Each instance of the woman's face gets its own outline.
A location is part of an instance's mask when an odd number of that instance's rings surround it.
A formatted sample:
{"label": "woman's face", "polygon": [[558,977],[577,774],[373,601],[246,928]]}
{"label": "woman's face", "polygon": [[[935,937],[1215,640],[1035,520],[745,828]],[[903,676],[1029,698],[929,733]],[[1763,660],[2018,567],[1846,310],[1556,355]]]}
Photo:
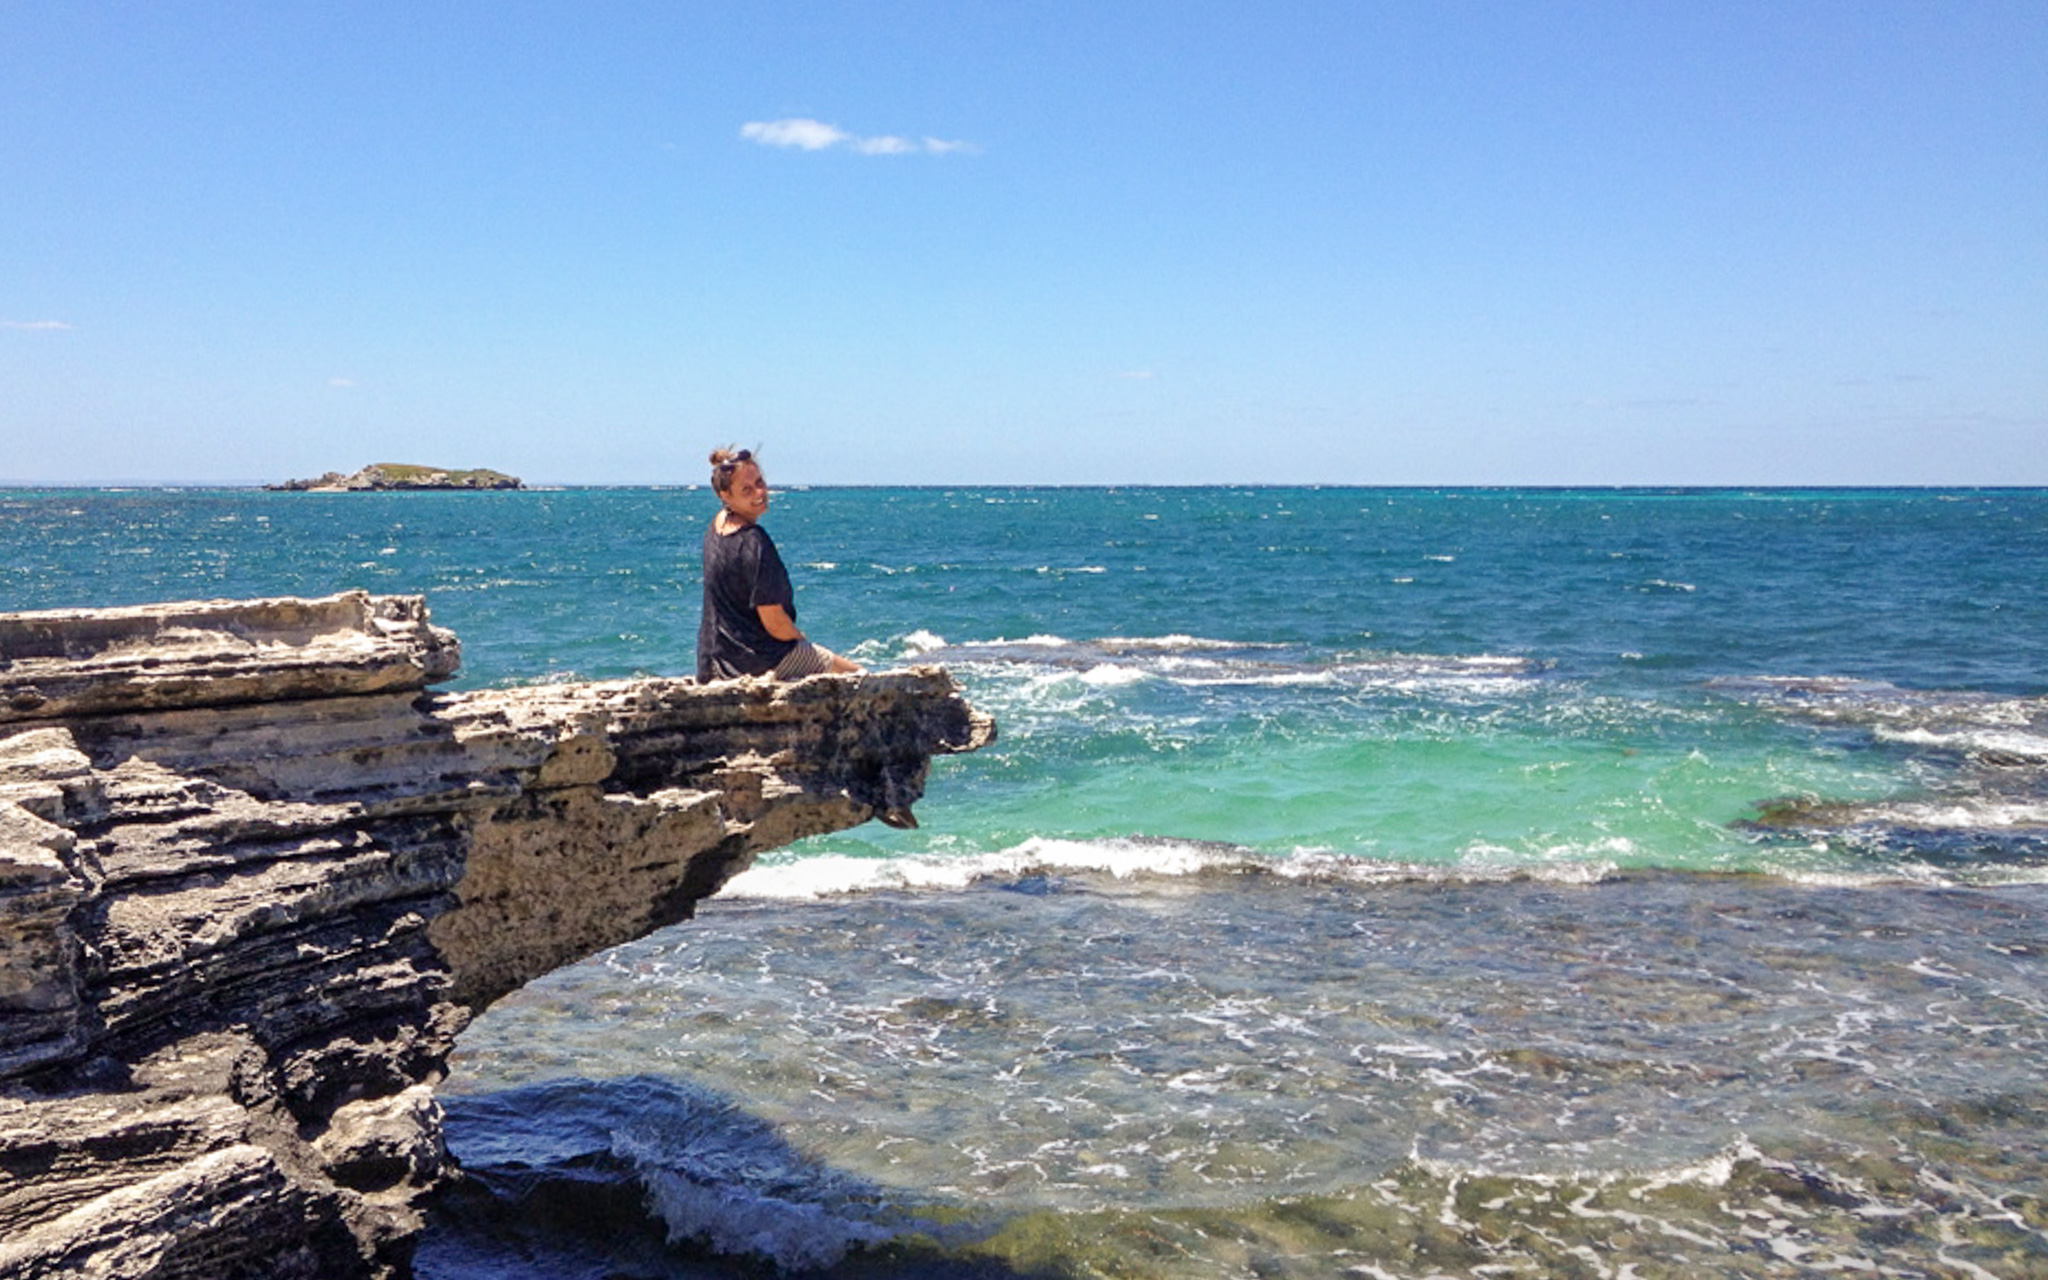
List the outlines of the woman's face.
{"label": "woman's face", "polygon": [[721,503],[736,517],[747,522],[757,521],[767,510],[769,503],[769,490],[763,474],[756,463],[749,461],[739,464],[734,470],[730,487],[720,493]]}

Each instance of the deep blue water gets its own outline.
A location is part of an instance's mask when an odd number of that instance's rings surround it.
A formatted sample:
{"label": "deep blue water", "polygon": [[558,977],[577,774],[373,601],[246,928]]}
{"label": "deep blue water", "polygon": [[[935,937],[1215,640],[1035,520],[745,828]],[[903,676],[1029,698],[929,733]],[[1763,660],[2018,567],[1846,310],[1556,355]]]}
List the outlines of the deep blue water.
{"label": "deep blue water", "polygon": [[[1916,686],[2038,691],[2048,639],[2048,497],[2039,491],[1598,491],[1295,489],[846,489],[778,493],[768,522],[792,563],[820,566],[800,575],[803,606],[843,645],[929,631],[958,642],[1053,633],[1077,639],[1184,634],[1339,652],[1513,653],[1555,664],[1568,675],[1608,676],[1621,658],[1680,680],[1731,671],[1852,675]],[[437,617],[466,636],[470,680],[509,681],[568,666],[593,677],[682,668],[694,624],[694,545],[711,504],[702,490],[595,490],[495,494],[274,494],[248,490],[0,491],[1,600],[10,610],[121,603],[168,598],[326,592],[354,587],[428,595]],[[621,625],[588,626],[592,608]]]}

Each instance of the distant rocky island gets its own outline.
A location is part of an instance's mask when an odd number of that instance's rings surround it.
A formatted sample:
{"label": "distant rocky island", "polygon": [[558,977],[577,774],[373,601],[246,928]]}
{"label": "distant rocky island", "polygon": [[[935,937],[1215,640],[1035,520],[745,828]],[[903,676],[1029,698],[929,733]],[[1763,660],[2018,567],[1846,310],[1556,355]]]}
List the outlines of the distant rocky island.
{"label": "distant rocky island", "polygon": [[519,477],[488,469],[447,470],[427,466],[383,463],[367,466],[352,474],[330,471],[315,479],[295,479],[263,487],[267,490],[301,492],[345,492],[419,490],[516,490],[525,488]]}

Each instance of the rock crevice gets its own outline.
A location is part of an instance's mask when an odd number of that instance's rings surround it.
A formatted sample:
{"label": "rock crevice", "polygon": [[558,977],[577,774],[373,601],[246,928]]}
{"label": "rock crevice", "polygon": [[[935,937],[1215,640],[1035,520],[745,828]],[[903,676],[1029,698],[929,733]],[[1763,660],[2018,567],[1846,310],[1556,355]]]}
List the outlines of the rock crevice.
{"label": "rock crevice", "polygon": [[416,599],[348,595],[0,616],[0,1276],[403,1275],[422,1195],[446,1173],[431,1090],[468,1015],[545,972],[682,919],[760,851],[881,816],[906,821],[933,755],[976,750],[994,731],[937,667],[782,684],[649,679],[448,692],[428,688],[457,669],[459,646]]}

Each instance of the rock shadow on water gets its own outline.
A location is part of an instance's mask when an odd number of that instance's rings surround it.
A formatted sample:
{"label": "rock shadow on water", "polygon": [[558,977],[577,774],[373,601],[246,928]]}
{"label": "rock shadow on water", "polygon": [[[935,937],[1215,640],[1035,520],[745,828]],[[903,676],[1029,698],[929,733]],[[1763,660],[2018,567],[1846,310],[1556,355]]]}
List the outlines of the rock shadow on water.
{"label": "rock shadow on water", "polygon": [[436,1195],[414,1264],[418,1280],[724,1280],[776,1276],[845,1280],[1023,1280],[1065,1273],[1018,1270],[1006,1262],[956,1253],[995,1228],[995,1223],[954,1207],[910,1202],[901,1193],[825,1165],[799,1151],[771,1124],[714,1091],[662,1076],[643,1074],[609,1079],[563,1078],[503,1091],[443,1097],[448,1145],[462,1172]]}

